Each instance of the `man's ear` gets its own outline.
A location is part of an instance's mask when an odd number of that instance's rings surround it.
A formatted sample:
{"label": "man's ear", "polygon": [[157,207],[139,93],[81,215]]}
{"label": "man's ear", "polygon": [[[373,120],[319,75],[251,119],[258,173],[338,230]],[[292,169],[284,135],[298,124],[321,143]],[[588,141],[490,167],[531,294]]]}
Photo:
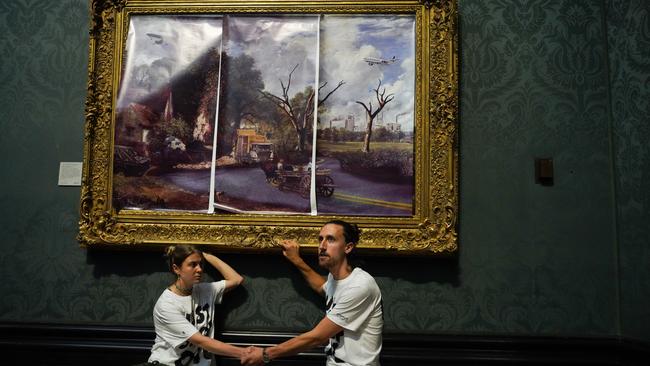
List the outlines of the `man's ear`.
{"label": "man's ear", "polygon": [[355,244],[351,242],[350,242],[346,244],[345,251],[346,254],[350,254],[350,253],[354,248]]}

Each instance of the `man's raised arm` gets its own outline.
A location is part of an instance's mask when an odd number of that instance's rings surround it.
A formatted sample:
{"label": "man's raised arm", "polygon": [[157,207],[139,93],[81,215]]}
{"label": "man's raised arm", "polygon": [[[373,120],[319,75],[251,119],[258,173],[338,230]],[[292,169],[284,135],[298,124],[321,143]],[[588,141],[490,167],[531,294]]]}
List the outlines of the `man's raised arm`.
{"label": "man's raised arm", "polygon": [[283,249],[283,255],[295,266],[299,269],[301,273],[312,289],[321,295],[324,295],[323,285],[326,281],[325,277],[320,275],[309,266],[304,261],[300,256],[299,249],[299,244],[293,240],[285,240],[280,243]]}

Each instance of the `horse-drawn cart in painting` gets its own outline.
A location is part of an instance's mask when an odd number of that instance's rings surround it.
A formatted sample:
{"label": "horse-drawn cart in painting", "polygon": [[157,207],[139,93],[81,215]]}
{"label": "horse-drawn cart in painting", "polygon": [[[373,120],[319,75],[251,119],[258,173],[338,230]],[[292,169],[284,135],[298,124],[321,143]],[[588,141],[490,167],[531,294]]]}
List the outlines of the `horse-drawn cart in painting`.
{"label": "horse-drawn cart in painting", "polygon": [[[291,191],[299,193],[302,198],[310,198],[311,180],[311,170],[303,167],[297,168],[282,168],[278,169],[274,166],[261,166],[266,174],[267,182],[277,187],[282,191]],[[332,196],[335,188],[334,181],[330,175],[331,169],[316,169],[316,194],[324,197],[328,197]]]}

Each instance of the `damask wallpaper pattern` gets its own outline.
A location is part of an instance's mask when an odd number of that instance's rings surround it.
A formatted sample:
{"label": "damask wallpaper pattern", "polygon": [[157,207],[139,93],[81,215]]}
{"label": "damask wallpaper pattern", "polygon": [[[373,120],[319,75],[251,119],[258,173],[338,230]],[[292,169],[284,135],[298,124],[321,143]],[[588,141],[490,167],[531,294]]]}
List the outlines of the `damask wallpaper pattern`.
{"label": "damask wallpaper pattern", "polygon": [[611,88],[614,122],[614,156],[616,168],[616,193],[619,228],[621,300],[621,326],[623,334],[637,338],[650,339],[650,255],[650,149],[647,144],[650,133],[650,2],[642,0],[628,1],[617,0],[610,2],[607,10],[609,49],[611,68]]}
{"label": "damask wallpaper pattern", "polygon": [[[640,140],[647,135],[647,66],[635,67],[637,60],[648,61],[636,43],[647,42],[647,14],[637,10],[645,1],[459,0],[461,65],[461,119],[460,134],[461,179],[460,254],[452,260],[366,257],[364,268],[375,275],[383,292],[387,332],[572,335],[609,335],[618,333],[616,237],[621,247],[623,329],[650,340],[650,334],[634,327],[635,318],[648,316],[634,301],[648,300],[648,253],[643,208],[647,206],[647,183],[639,186],[638,179],[647,176],[648,148]],[[170,280],[160,253],[83,251],[75,240],[78,216],[79,188],[56,187],[59,161],[81,161],[86,80],[88,3],[84,0],[18,0],[0,3],[0,129],[0,201],[2,236],[0,255],[0,321],[28,321],[151,325],[151,309],[158,295]],[[247,278],[243,287],[229,295],[220,309],[219,328],[304,331],[322,317],[322,304],[281,256],[231,255],[223,256]],[[556,176],[553,188],[533,184],[533,159],[542,156],[554,157]],[[616,178],[618,212],[615,207],[612,158],[620,175]],[[610,143],[613,114],[616,149],[613,157]],[[635,20],[644,33],[627,25],[629,18]],[[616,214],[625,224],[615,231]],[[610,111],[610,94],[615,103]]]}

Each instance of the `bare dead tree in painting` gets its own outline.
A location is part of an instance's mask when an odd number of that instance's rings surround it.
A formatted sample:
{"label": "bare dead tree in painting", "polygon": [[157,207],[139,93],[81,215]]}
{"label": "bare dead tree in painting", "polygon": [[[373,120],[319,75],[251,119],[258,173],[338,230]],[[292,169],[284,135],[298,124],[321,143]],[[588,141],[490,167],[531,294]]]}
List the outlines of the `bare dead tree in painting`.
{"label": "bare dead tree in painting", "polygon": [[[315,91],[310,86],[305,89],[304,98],[289,97],[289,93],[293,74],[300,64],[296,64],[289,74],[287,84],[280,80],[282,91],[282,95],[278,96],[262,90],[257,89],[262,95],[278,107],[286,115],[297,135],[299,143],[295,150],[302,152],[305,148],[307,134],[310,124],[309,122],[313,116]],[[328,93],[322,98],[318,100],[318,108],[339,88],[346,83],[344,81],[340,81],[337,86]],[[318,87],[319,93],[327,85],[327,81]]]}
{"label": "bare dead tree in painting", "polygon": [[379,80],[378,87],[374,89],[375,94],[378,104],[377,109],[373,111],[372,101],[369,102],[368,105],[360,101],[355,102],[362,105],[366,112],[366,117],[367,121],[366,132],[364,140],[364,144],[362,150],[364,152],[370,152],[370,141],[372,133],[372,125],[375,118],[384,107],[388,103],[394,99],[393,93],[386,95],[386,89],[380,90],[382,82],[380,78]]}

